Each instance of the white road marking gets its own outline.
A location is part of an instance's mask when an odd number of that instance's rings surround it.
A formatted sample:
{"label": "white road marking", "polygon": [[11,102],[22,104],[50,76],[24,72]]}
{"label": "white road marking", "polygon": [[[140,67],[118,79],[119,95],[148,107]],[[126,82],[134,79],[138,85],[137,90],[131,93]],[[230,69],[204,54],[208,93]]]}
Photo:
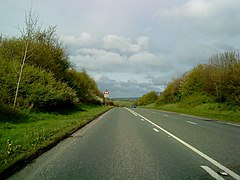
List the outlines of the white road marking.
{"label": "white road marking", "polygon": [[[227,173],[234,178],[238,180],[240,180],[240,176],[236,173],[224,166],[215,160],[205,154],[189,144],[184,141],[171,133],[158,125],[154,123],[140,114],[136,112],[135,112],[138,116],[144,119],[156,127],[170,136],[179,142],[193,151],[205,159],[210,162],[214,165]],[[125,109],[129,110],[131,112],[128,108]]]}
{"label": "white road marking", "polygon": [[223,178],[218,174],[210,168],[207,166],[201,166],[204,170],[214,178],[218,180],[224,180],[224,178]]}
{"label": "white road marking", "polygon": [[159,130],[155,128],[153,128],[154,131],[159,132]]}
{"label": "white road marking", "polygon": [[187,121],[188,123],[196,125],[197,123],[191,121]]}
{"label": "white road marking", "polygon": [[140,120],[144,121],[146,120],[142,119]]}
{"label": "white road marking", "polygon": [[170,117],[168,115],[164,115],[166,117]]}
{"label": "white road marking", "polygon": [[132,110],[125,107],[125,109],[126,109],[132,113],[133,115],[138,116],[137,113]]}

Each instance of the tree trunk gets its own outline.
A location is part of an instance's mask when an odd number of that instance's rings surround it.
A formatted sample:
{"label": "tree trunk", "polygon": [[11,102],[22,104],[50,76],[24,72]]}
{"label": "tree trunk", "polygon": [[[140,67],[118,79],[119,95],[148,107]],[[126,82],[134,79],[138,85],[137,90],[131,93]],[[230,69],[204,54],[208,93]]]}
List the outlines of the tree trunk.
{"label": "tree trunk", "polygon": [[24,57],[23,58],[20,71],[18,80],[17,85],[15,96],[14,101],[13,108],[17,107],[16,106],[18,93],[21,80],[24,66],[25,64],[27,54],[29,43],[27,40],[25,47]]}

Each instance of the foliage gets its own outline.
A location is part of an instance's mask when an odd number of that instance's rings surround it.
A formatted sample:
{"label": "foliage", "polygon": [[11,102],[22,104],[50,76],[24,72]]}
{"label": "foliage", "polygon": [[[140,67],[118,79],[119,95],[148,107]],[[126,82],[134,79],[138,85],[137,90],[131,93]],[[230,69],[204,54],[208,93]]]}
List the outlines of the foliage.
{"label": "foliage", "polygon": [[145,94],[139,99],[135,102],[135,104],[140,105],[145,105],[150,104],[156,102],[157,98],[157,93],[155,91],[151,91],[151,92]]}
{"label": "foliage", "polygon": [[118,107],[131,107],[134,103],[134,101],[122,100],[114,100],[114,105]]}
{"label": "foliage", "polygon": [[10,107],[14,103],[14,109],[17,101],[17,107],[22,109],[27,108],[47,109],[49,110],[54,109],[79,102],[84,103],[100,103],[99,99],[101,99],[102,94],[99,90],[94,80],[89,76],[85,70],[78,72],[71,66],[68,53],[56,35],[56,27],[50,27],[44,31],[37,24],[37,19],[30,13],[26,20],[26,25],[25,29],[21,30],[21,37],[4,38],[0,37],[0,106],[5,107]]}
{"label": "foliage", "polygon": [[[68,87],[66,83],[58,82],[54,77],[52,73],[49,73],[44,70],[40,68],[36,68],[31,65],[25,65],[22,81],[20,84],[19,94],[18,107],[29,108],[34,106],[39,109],[50,109],[54,106],[66,105],[74,103],[76,100],[76,93],[72,88]],[[16,87],[17,75],[18,75],[17,70],[20,65],[17,61],[8,61],[4,59],[1,59],[1,67],[5,67],[0,72],[0,79],[1,85],[0,90],[0,100],[1,104],[5,104],[7,105],[12,103],[13,101],[14,92]]]}
{"label": "foliage", "polygon": [[98,101],[97,96],[101,97],[102,95],[100,94],[102,94],[99,90],[96,83],[95,82],[87,73],[85,70],[82,70],[82,72],[77,72],[76,70],[72,69],[73,70],[69,70],[66,72],[65,81],[66,83],[75,90],[76,90],[77,96],[78,97],[80,102],[87,103],[97,103]]}
{"label": "foliage", "polygon": [[210,58],[208,64],[200,64],[195,67],[189,72],[185,74],[181,77],[172,81],[167,87],[162,94],[158,99],[158,104],[162,104],[178,102],[183,101],[187,98],[192,98],[195,96],[204,96],[207,102],[213,102],[226,103],[233,106],[240,106],[240,57],[237,51],[231,51],[216,55]]}
{"label": "foliage", "polygon": [[158,97],[157,104],[171,103],[180,101],[181,97],[181,95],[180,88],[183,77],[181,78],[175,79],[170,83],[168,84],[166,88],[160,96]]}
{"label": "foliage", "polygon": [[[65,49],[61,47],[61,45],[57,42],[50,42],[47,40],[42,40],[40,41],[36,40],[30,42],[28,47],[29,51],[27,53],[26,59],[26,63],[29,64],[33,65],[36,67],[40,67],[54,74],[54,75],[58,80],[62,80],[65,71],[70,67],[70,63]],[[20,38],[12,38],[10,39],[4,39],[0,48],[0,52],[5,59],[12,60],[17,60],[20,62],[22,61],[24,49],[25,47],[25,41]]]}

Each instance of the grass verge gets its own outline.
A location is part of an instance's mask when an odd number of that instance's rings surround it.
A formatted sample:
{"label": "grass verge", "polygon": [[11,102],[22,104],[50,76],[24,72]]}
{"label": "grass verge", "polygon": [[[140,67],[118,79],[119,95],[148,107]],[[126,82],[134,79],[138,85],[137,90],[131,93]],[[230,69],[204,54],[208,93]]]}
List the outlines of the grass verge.
{"label": "grass verge", "polygon": [[187,104],[179,103],[169,104],[161,105],[157,106],[155,103],[146,106],[143,108],[147,108],[163,110],[167,111],[180,113],[192,115],[206,118],[218,120],[223,121],[240,124],[240,111],[237,109],[235,109],[229,110],[229,106],[228,108],[227,105],[218,103],[208,103],[200,104],[193,106]]}
{"label": "grass verge", "polygon": [[14,171],[14,168],[22,165],[30,161],[55,145],[61,140],[71,135],[72,133],[88,123],[95,118],[109,109],[111,108],[105,106],[87,105],[78,105],[73,108],[68,110],[63,110],[59,112],[53,112],[49,113],[45,112],[35,112],[23,111],[18,118],[13,118],[12,121],[1,119],[0,124],[0,176],[8,176],[9,171]]}
{"label": "grass verge", "polygon": [[122,100],[114,100],[114,104],[115,106],[124,107],[129,107],[133,105],[134,103],[134,101],[128,101],[124,100],[126,101]]}

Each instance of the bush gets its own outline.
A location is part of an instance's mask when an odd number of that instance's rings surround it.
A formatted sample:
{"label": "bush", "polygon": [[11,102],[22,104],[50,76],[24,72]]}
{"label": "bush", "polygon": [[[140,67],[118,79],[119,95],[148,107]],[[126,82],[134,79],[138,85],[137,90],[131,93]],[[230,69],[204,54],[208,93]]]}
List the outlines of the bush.
{"label": "bush", "polygon": [[158,99],[157,104],[162,104],[180,102],[180,101],[189,100],[189,98],[194,98],[194,96],[206,97],[212,101],[229,104],[229,106],[240,106],[240,57],[238,53],[234,51],[217,55],[210,58],[208,64],[200,64],[195,67],[190,71],[179,78],[172,81],[166,88]]}
{"label": "bush", "polygon": [[135,104],[140,105],[146,105],[156,102],[157,98],[157,93],[153,91],[150,92],[145,94],[140,98],[140,99],[135,102]]}
{"label": "bush", "polygon": [[98,98],[96,98],[97,96],[101,97],[102,95],[102,94],[99,90],[95,81],[89,76],[85,70],[81,71],[83,72],[78,72],[74,70],[68,70],[65,77],[65,81],[69,86],[75,90],[76,90],[77,97],[78,97],[80,102],[84,103],[88,103],[101,104],[101,102],[99,102]]}
{"label": "bush", "polygon": [[[17,104],[18,102],[18,107],[25,108],[35,107],[39,109],[47,109],[66,104],[71,104],[76,102],[76,92],[72,88],[68,87],[66,83],[58,82],[54,77],[52,73],[47,72],[41,68],[37,68],[31,65],[26,65],[24,69],[22,79],[20,84],[18,97]],[[14,98],[18,76],[17,70],[20,65],[17,61],[8,61],[2,58],[1,59],[1,65],[3,65],[4,69],[1,69],[0,74],[1,89],[0,94],[0,102],[3,104],[12,104]]]}
{"label": "bush", "polygon": [[181,99],[182,94],[181,93],[180,89],[182,84],[183,78],[184,77],[180,77],[182,78],[174,79],[172,82],[168,84],[166,88],[160,96],[158,97],[157,102],[158,105],[162,104],[171,103],[179,102]]}

